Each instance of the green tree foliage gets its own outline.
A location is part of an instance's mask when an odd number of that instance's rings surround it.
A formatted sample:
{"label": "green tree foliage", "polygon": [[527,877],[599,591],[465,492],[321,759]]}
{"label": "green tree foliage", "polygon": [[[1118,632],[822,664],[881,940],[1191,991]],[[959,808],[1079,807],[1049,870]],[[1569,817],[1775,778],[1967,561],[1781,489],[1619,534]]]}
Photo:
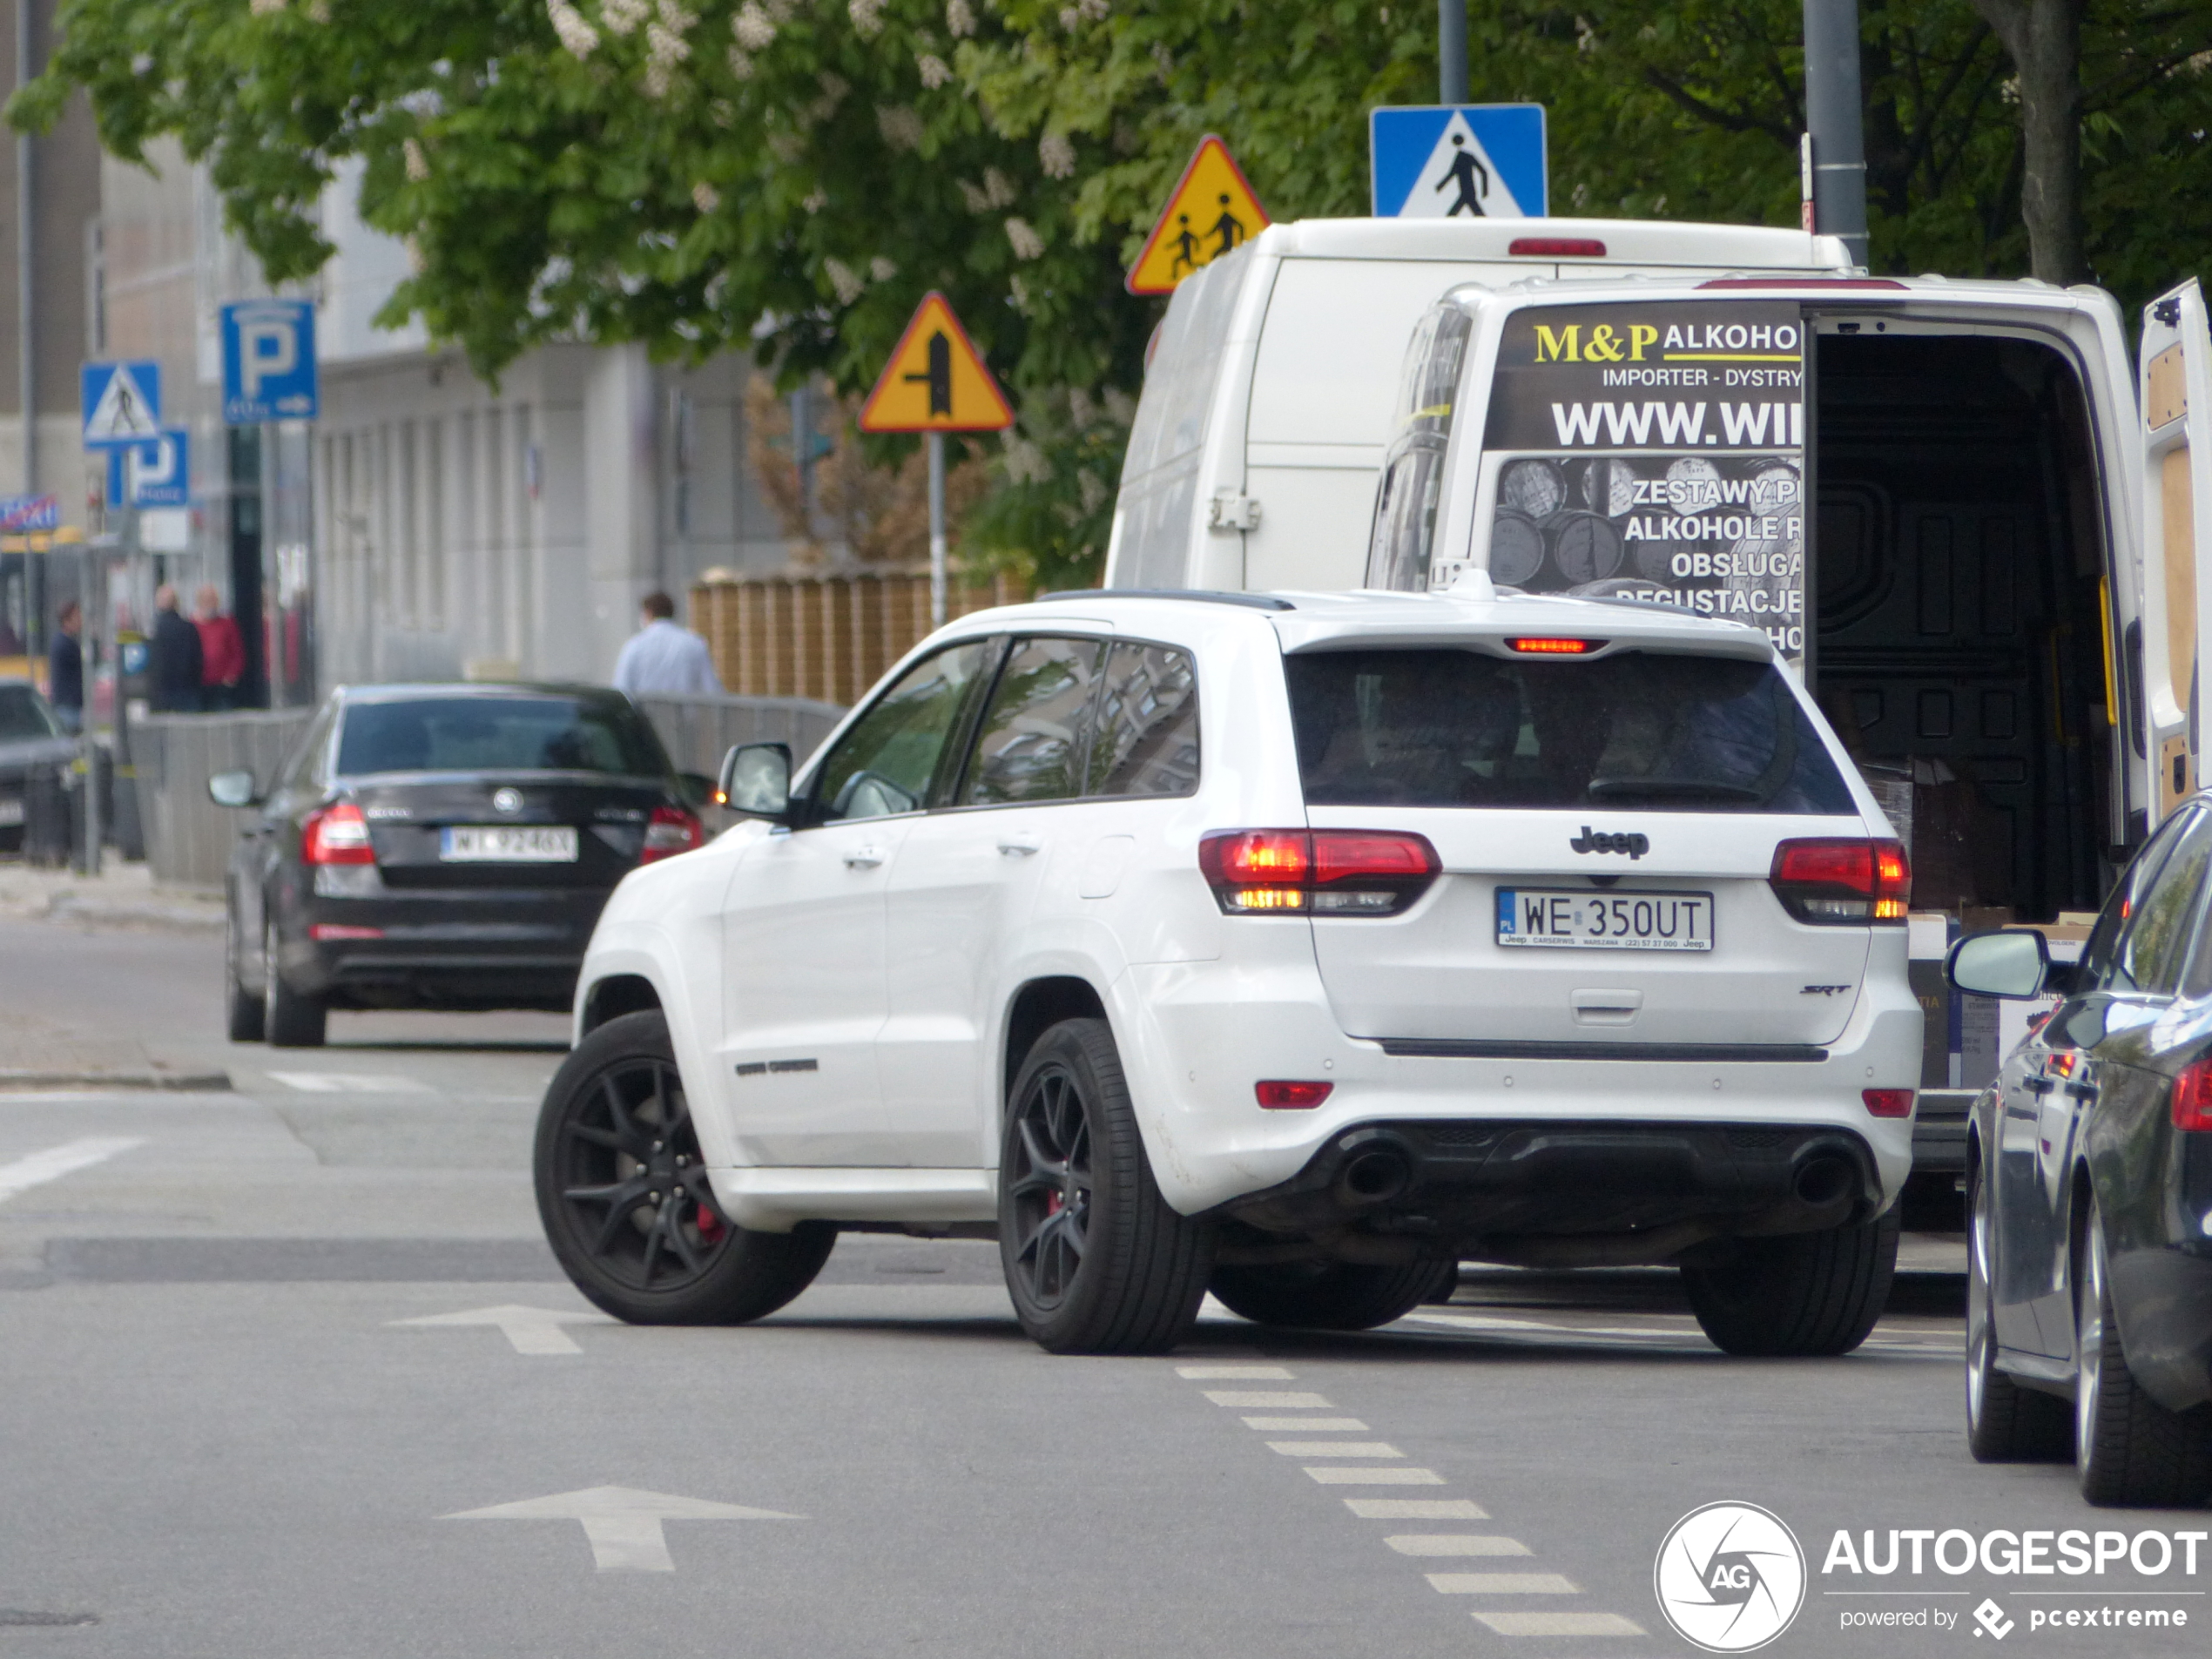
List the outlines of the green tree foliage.
{"label": "green tree foliage", "polygon": [[[971,528],[977,542],[1057,584],[1096,575],[1130,406],[1160,303],[1126,296],[1120,278],[1200,134],[1224,135],[1275,219],[1366,212],[1367,109],[1433,97],[1435,8],[1418,0],[64,0],[53,64],[10,109],[18,125],[49,123],[74,88],[84,89],[109,148],[129,158],[166,135],[209,167],[233,226],[276,280],[307,276],[327,257],[316,203],[341,165],[360,164],[362,217],[408,243],[416,273],[395,293],[387,320],[415,314],[488,375],[548,339],[639,340],[671,357],[749,349],[786,378],[820,371],[849,393],[869,384],[922,291],[943,289],[1015,396],[1023,424],[997,452],[998,488]],[[1799,0],[1679,0],[1669,6],[1497,0],[1474,7],[1474,96],[1548,105],[1554,212],[1794,224],[1802,111]],[[2016,74],[1970,0],[1863,5],[1875,261],[1881,268],[2012,275],[2027,269]],[[2131,300],[2200,263],[2206,230],[2186,205],[2212,199],[2212,79],[2203,72],[2212,0],[2158,7],[2084,0],[2080,216],[2090,271]]]}

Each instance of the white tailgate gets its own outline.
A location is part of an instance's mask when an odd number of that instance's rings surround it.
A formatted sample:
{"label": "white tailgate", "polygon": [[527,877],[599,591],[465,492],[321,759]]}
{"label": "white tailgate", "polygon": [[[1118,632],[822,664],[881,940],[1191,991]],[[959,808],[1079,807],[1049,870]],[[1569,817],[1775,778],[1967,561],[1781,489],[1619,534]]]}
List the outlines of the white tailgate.
{"label": "white tailgate", "polygon": [[[1332,806],[1308,809],[1312,826],[1417,831],[1438,849],[1446,874],[1404,917],[1313,920],[1317,956],[1331,1002],[1345,1033],[1366,1038],[1657,1044],[1823,1044],[1840,1035],[1855,1005],[1869,956],[1869,928],[1801,925],[1784,911],[1767,881],[1776,845],[1785,839],[1852,837],[1868,833],[1856,819],[1636,811],[1500,811]],[[1502,886],[1597,893],[1590,875],[1619,875],[1609,894],[1711,893],[1714,948],[1709,952],[1501,947],[1497,941],[1496,892]],[[1572,851],[1586,827],[1608,834],[1642,834],[1650,846],[1642,856]]]}

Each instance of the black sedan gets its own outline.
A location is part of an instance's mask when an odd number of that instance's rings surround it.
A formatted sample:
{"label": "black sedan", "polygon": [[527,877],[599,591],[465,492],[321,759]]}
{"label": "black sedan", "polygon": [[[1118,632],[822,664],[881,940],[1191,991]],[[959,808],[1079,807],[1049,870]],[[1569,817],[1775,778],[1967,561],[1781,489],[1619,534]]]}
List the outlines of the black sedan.
{"label": "black sedan", "polygon": [[47,702],[29,681],[0,679],[0,850],[14,851],[21,847],[25,821],[27,779],[33,768],[72,761],[78,752],[78,742],[64,733]]}
{"label": "black sedan", "polygon": [[597,916],[612,888],[631,868],[700,846],[706,780],[678,774],[649,724],[619,692],[567,685],[429,685],[341,689],[325,703],[265,789],[246,772],[218,774],[208,791],[222,806],[257,809],[233,853],[226,878],[228,1032],[232,1039],[298,1048],[321,1044],[329,1008],[565,1009]]}
{"label": "black sedan", "polygon": [[1969,1262],[1966,1393],[1970,1449],[1982,1461],[2074,1457],[2083,1494],[2094,1503],[2175,1506],[2212,1496],[2212,921],[2207,915],[2207,870],[2212,867],[2212,798],[2198,797],[2165,822],[2126,871],[2076,964],[2053,963],[2040,932],[1977,934],[1953,948],[1948,972],[1959,990],[2007,998],[2058,994],[2057,1007],[2005,1061],[1996,1082],[1977,1100],[1968,1127]]}

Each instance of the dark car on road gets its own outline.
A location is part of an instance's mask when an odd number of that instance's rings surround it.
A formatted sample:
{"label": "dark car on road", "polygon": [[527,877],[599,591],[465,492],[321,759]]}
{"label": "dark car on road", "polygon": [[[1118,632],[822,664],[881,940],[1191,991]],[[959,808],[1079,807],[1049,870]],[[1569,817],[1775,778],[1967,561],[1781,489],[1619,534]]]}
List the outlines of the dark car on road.
{"label": "dark car on road", "polygon": [[30,773],[38,767],[68,764],[76,757],[79,745],[64,732],[50,705],[30,681],[0,678],[0,852],[20,849],[25,824],[27,787]]}
{"label": "dark car on road", "polygon": [[2212,797],[2198,797],[2172,814],[2128,867],[2076,964],[2054,963],[2040,932],[1977,934],[1954,947],[1948,970],[1959,990],[2007,998],[2058,995],[2057,1006],[2006,1059],[1997,1079],[1973,1107],[1968,1138],[1969,1255],[1966,1379],[1970,1447],[1981,1461],[2062,1459],[2071,1448],[2084,1494],[2097,1504],[2185,1505],[2212,1495],[2212,916],[2208,915],[2208,869],[2212,869]]}
{"label": "dark car on road", "polygon": [[688,852],[705,839],[696,808],[711,786],[677,772],[649,723],[622,694],[594,687],[546,685],[386,685],[339,690],[324,704],[266,787],[241,771],[211,778],[209,793],[224,806],[254,809],[231,857],[227,875],[227,1022],[231,1039],[295,1047],[320,1044],[329,1008],[566,1009],[598,914],[617,881],[638,864]]}

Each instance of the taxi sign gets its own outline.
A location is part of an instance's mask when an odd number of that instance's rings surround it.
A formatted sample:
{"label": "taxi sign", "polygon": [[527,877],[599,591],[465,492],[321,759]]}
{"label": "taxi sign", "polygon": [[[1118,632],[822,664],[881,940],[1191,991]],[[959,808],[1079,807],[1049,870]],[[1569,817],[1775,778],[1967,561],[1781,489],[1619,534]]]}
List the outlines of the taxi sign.
{"label": "taxi sign", "polygon": [[941,293],[933,290],[923,298],[860,412],[859,424],[863,432],[892,433],[1001,430],[1015,424],[1013,411],[981,357]]}
{"label": "taxi sign", "polygon": [[1271,222],[1221,138],[1210,134],[1204,137],[1124,282],[1128,292],[1139,295],[1165,294],[1196,271],[1247,241]]}

